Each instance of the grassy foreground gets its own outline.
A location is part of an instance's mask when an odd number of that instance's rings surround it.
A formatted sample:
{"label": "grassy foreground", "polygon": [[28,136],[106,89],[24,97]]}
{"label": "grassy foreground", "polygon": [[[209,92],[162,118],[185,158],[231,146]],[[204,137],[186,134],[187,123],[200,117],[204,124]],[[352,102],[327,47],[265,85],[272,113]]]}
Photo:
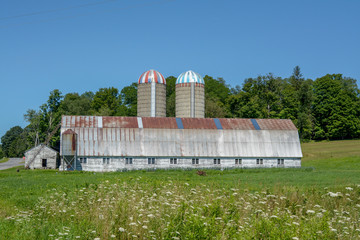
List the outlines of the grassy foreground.
{"label": "grassy foreground", "polygon": [[158,171],[154,172],[138,171],[122,173],[106,173],[62,172],[47,170],[22,170],[18,172],[13,169],[0,171],[0,239],[195,239],[356,239],[360,237],[360,140],[303,144],[303,169],[263,169],[206,170],[207,176],[199,176],[193,171]]}

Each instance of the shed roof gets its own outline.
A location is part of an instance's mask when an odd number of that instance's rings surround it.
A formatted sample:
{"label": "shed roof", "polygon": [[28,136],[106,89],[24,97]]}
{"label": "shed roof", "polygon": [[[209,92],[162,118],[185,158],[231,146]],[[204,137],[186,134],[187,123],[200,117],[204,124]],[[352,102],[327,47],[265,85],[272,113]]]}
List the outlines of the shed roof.
{"label": "shed roof", "polygon": [[43,148],[46,148],[56,153],[58,153],[58,152],[50,147],[47,147],[49,146],[42,144],[44,143],[42,143],[38,145],[30,149],[29,149],[23,153],[27,153],[34,150],[39,148],[39,147],[43,146]]}

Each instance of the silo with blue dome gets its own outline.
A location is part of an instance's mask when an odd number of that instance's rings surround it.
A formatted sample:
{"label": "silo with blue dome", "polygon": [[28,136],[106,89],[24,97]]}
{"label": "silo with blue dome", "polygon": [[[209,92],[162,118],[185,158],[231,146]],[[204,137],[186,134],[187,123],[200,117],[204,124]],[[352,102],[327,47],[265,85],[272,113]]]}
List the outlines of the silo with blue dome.
{"label": "silo with blue dome", "polygon": [[176,81],[176,117],[205,118],[205,95],[204,91],[205,83],[203,78],[197,73],[190,70],[181,74],[180,74]]}

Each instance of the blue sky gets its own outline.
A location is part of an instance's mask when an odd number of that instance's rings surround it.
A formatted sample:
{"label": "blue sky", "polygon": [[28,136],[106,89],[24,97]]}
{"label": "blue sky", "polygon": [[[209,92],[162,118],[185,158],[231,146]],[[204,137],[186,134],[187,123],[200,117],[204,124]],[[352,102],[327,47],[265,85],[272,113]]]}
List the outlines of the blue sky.
{"label": "blue sky", "polygon": [[171,75],[176,76],[183,72],[191,69],[204,76],[223,77],[230,86],[241,85],[244,79],[272,72],[275,76],[288,77],[296,65],[300,66],[304,77],[315,79],[329,73],[339,73],[360,80],[360,66],[359,62],[360,50],[360,1],[355,0],[337,1],[326,0],[306,1],[268,1],[256,0],[252,1],[230,0],[166,0],[162,1],[146,0],[32,0],[3,0],[0,4],[0,94],[1,113],[0,124],[0,138],[9,129],[15,125],[26,126],[23,116],[27,109],[36,109],[47,101],[50,91],[58,88],[63,94],[74,92],[96,91],[100,88],[113,86],[120,89],[136,81],[141,73],[149,69],[156,69],[166,77]]}

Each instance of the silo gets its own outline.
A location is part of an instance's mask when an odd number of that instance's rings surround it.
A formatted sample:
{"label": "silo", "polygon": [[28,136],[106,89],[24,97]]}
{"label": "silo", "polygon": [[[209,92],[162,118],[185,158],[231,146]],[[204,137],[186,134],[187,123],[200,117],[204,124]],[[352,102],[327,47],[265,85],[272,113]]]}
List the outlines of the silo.
{"label": "silo", "polygon": [[190,70],[179,75],[176,82],[176,117],[185,117],[200,118],[204,118],[205,114],[205,102],[204,85],[205,83],[203,79],[199,74],[194,72]]}
{"label": "silo", "polygon": [[76,170],[77,168],[76,164],[77,152],[77,134],[72,129],[68,129],[62,133],[61,138],[61,165],[62,170]]}
{"label": "silo", "polygon": [[143,73],[140,77],[138,81],[138,93],[137,112],[138,117],[166,117],[166,81],[162,74],[154,70],[150,70]]}

